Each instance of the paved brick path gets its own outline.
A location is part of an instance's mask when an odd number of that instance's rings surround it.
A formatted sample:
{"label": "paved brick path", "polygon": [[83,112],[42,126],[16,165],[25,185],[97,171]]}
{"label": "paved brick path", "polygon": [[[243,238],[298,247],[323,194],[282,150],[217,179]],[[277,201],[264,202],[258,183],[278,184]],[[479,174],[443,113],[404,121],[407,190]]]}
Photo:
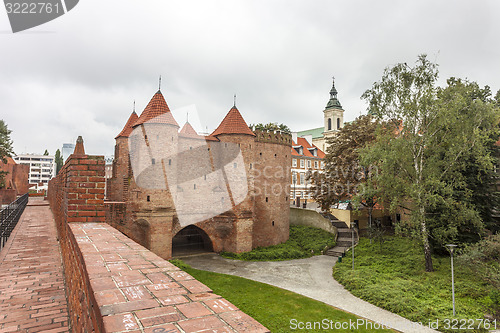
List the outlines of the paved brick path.
{"label": "paved brick path", "polygon": [[31,199],[8,242],[0,253],[0,332],[12,332],[16,331],[27,332],[69,332],[68,325],[68,314],[61,258],[55,225],[48,203],[43,201]]}

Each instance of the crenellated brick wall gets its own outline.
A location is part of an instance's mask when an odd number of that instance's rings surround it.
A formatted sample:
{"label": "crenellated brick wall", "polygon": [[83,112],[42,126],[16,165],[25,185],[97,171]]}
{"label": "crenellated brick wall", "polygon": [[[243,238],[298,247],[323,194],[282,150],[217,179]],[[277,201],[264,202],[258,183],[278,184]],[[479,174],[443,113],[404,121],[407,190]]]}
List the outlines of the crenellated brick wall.
{"label": "crenellated brick wall", "polygon": [[[58,175],[49,182],[48,198],[56,222],[63,260],[64,265],[67,295],[73,332],[103,332],[103,322],[88,279],[88,273],[83,260],[82,254],[68,223],[105,222],[104,201],[104,157],[87,155],[83,153],[72,154],[68,159]],[[80,144],[83,151],[83,139]]]}
{"label": "crenellated brick wall", "polygon": [[[84,153],[83,140],[79,138],[74,154],[70,156],[58,175],[49,182],[48,197],[57,226],[63,261],[72,332],[120,332],[124,331],[145,332],[244,332],[267,333],[269,330],[189,275],[132,240],[104,222],[104,156],[91,156]],[[120,208],[113,212],[114,219],[119,219],[123,212]]]}

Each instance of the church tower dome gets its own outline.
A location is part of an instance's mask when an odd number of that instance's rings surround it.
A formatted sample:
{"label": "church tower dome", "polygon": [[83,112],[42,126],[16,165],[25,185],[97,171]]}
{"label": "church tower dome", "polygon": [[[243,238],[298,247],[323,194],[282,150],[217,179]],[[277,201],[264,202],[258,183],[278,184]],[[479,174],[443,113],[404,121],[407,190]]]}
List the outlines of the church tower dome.
{"label": "church tower dome", "polygon": [[324,130],[323,134],[325,142],[325,150],[327,147],[326,140],[343,127],[344,123],[344,110],[337,96],[338,92],[335,86],[335,78],[333,78],[333,82],[332,87],[330,91],[330,98],[323,112],[324,114]]}

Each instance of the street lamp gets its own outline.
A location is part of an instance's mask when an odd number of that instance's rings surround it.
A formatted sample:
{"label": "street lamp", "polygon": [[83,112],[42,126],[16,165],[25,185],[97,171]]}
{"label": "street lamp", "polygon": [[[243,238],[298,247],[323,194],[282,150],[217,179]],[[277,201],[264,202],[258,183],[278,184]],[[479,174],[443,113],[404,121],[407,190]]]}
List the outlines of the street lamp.
{"label": "street lamp", "polygon": [[452,286],[452,292],[453,310],[453,316],[455,316],[455,301],[454,282],[454,272],[453,259],[453,255],[454,249],[458,246],[454,244],[447,244],[446,246],[450,252],[451,256],[451,268]]}
{"label": "street lamp", "polygon": [[294,171],[292,175],[293,185],[293,201],[295,206],[296,202],[296,189],[295,187],[297,178],[296,180],[296,174]]}
{"label": "street lamp", "polygon": [[354,238],[354,229],[356,226],[356,222],[352,221],[354,222],[351,222],[352,236],[352,270],[354,270],[354,247],[355,243]]}

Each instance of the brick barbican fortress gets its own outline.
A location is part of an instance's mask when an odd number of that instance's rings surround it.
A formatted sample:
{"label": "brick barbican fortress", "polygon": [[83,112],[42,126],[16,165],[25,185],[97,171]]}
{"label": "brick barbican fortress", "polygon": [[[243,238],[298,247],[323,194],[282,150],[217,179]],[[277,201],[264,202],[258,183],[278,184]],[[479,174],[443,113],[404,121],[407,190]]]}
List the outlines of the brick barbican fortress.
{"label": "brick barbican fortress", "polygon": [[112,177],[107,180],[105,208],[107,222],[129,237],[165,259],[169,259],[173,255],[195,250],[245,252],[260,246],[267,246],[285,242],[289,236],[289,186],[291,158],[291,135],[279,132],[254,130],[250,129],[236,107],[232,107],[215,131],[207,136],[199,135],[187,121],[180,130],[162,94],[158,90],[139,117],[134,111],[116,138]]}

